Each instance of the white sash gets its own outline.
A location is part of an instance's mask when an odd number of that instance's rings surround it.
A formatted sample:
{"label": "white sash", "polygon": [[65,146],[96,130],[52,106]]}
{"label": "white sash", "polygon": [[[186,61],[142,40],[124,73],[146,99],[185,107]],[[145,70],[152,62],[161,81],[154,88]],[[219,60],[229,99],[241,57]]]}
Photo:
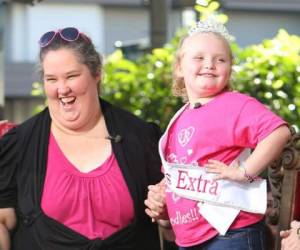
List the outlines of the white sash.
{"label": "white sash", "polygon": [[208,203],[218,206],[229,207],[249,212],[265,214],[266,208],[266,181],[262,179],[257,180],[251,183],[242,183],[226,180],[219,180],[217,181],[213,180],[214,174],[206,173],[204,167],[195,166],[187,164],[164,163],[164,167],[168,188],[173,192],[180,196],[185,198]]}
{"label": "white sash", "polygon": [[[166,143],[166,136],[171,125],[184,110],[186,108],[186,104],[177,112],[171,120],[166,131],[160,140],[159,145],[159,151],[165,172],[166,180],[169,189],[173,192],[182,197],[198,201],[199,213],[222,235],[224,235],[240,211],[241,210],[256,213],[264,214],[267,206],[267,202],[266,181],[262,179],[249,183],[241,183],[225,180],[213,181],[214,174],[206,173],[203,167],[196,166],[189,164],[184,164],[168,163],[165,159],[163,154]],[[231,165],[238,161],[242,164],[250,154],[250,149],[245,149],[231,164]]]}

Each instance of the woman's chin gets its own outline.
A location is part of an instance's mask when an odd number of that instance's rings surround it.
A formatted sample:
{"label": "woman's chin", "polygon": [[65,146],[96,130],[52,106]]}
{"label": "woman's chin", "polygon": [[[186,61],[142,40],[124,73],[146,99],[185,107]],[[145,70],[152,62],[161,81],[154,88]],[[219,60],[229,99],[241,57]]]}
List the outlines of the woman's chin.
{"label": "woman's chin", "polygon": [[59,126],[62,126],[69,129],[77,129],[81,127],[82,123],[82,122],[79,115],[77,114],[69,114],[58,117],[55,119]]}

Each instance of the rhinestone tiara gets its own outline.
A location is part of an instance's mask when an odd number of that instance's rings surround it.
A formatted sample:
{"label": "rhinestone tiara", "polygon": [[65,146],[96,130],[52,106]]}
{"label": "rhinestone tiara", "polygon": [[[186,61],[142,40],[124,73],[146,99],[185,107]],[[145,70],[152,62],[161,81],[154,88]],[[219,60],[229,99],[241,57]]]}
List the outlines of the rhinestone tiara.
{"label": "rhinestone tiara", "polygon": [[210,32],[217,33],[224,37],[228,42],[232,42],[233,41],[233,37],[231,36],[226,28],[223,24],[219,22],[214,18],[209,18],[203,21],[198,21],[188,32],[189,36],[191,36],[197,33],[208,33]]}

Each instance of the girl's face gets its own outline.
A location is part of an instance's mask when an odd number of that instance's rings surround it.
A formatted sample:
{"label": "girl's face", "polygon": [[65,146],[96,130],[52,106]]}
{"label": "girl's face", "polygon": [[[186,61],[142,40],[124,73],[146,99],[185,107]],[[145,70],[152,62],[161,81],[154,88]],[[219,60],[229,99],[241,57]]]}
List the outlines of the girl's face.
{"label": "girl's face", "polygon": [[226,40],[213,33],[198,33],[200,34],[195,34],[185,40],[181,48],[181,56],[180,61],[176,67],[178,76],[183,77],[189,100],[191,103],[201,99],[208,100],[212,98],[222,91],[229,83],[232,61],[230,49]]}
{"label": "girl's face", "polygon": [[75,130],[84,128],[86,126],[91,125],[88,123],[94,121],[94,120],[99,111],[98,97],[97,86],[101,76],[93,77],[91,74],[87,66],[81,63],[71,49],[60,49],[51,51],[46,54],[42,63],[44,74],[44,83],[45,93],[47,97],[50,114],[53,121],[58,125],[66,128]]}

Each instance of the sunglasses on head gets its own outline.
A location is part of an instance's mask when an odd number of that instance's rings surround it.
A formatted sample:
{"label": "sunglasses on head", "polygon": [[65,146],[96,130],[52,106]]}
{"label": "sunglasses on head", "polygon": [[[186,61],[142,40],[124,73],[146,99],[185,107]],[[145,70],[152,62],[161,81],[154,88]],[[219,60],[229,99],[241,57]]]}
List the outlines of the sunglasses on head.
{"label": "sunglasses on head", "polygon": [[64,41],[71,42],[76,41],[79,37],[79,36],[83,37],[86,41],[89,41],[89,39],[82,33],[76,28],[72,27],[68,27],[66,28],[60,29],[56,31],[49,31],[42,35],[39,41],[39,44],[41,48],[48,46],[58,34],[60,35],[61,39],[66,40]]}

